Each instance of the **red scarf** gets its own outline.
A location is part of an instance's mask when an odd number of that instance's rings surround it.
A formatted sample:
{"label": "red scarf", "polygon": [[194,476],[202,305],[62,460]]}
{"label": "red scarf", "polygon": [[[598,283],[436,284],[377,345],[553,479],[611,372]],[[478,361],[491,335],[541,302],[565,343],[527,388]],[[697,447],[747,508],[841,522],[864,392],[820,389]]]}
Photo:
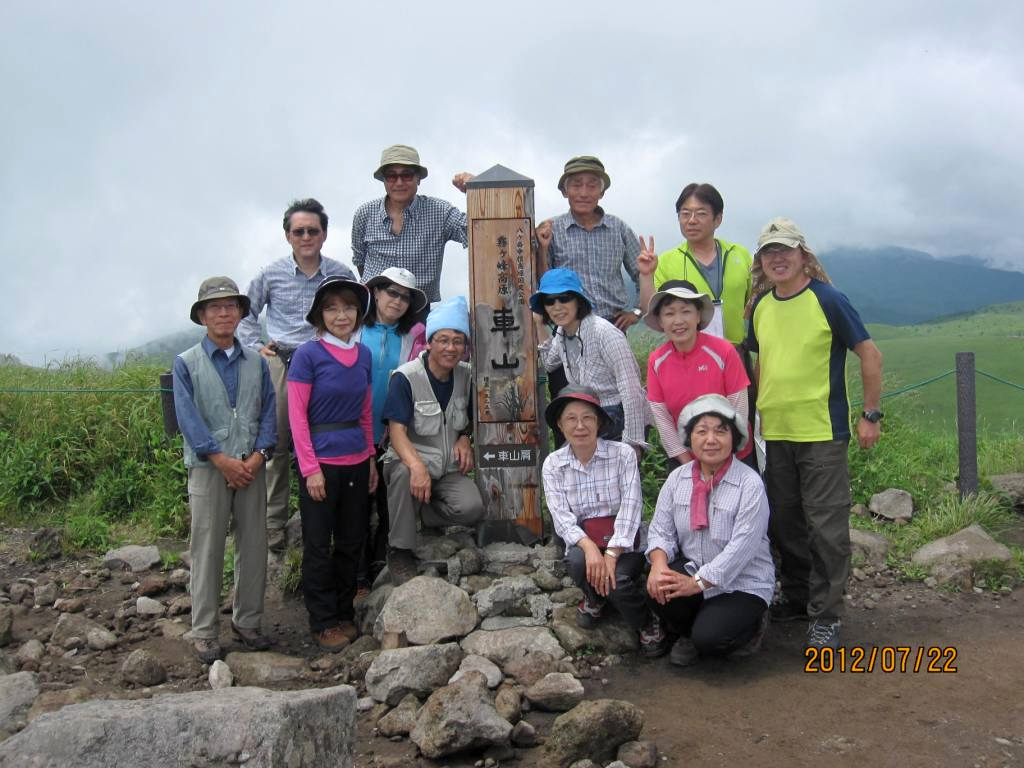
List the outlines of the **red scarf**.
{"label": "red scarf", "polygon": [[718,485],[730,467],[733,459],[731,454],[728,459],[709,481],[703,479],[699,460],[694,460],[692,473],[693,485],[690,508],[690,529],[694,531],[708,528],[708,499],[713,488]]}

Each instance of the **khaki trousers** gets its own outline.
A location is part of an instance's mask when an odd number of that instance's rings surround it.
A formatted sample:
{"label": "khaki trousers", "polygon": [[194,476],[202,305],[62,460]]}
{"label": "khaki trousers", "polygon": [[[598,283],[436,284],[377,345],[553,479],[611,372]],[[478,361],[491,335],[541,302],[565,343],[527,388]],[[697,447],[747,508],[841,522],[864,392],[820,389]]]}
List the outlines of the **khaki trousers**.
{"label": "khaki trousers", "polygon": [[266,527],[272,529],[280,529],[285,526],[290,516],[288,507],[290,495],[290,473],[291,465],[290,456],[291,438],[288,414],[287,387],[287,370],[280,357],[266,358],[276,398],[276,412],[277,442],[273,457],[266,465],[267,510],[266,517]]}
{"label": "khaki trousers", "polygon": [[220,471],[212,467],[194,467],[188,471],[188,488],[191,513],[190,550],[192,561],[190,588],[192,600],[192,638],[217,639],[219,632],[219,611],[226,537],[229,530],[233,531],[235,548],[234,565],[235,587],[233,610],[233,621],[236,626],[246,629],[259,629],[263,611],[267,561],[266,513],[266,474],[262,466],[250,486],[236,491],[230,489]]}
{"label": "khaki trousers", "polygon": [[411,550],[417,546],[417,512],[421,512],[423,525],[429,527],[438,527],[456,525],[473,526],[483,517],[485,510],[479,490],[473,480],[457,471],[449,473],[431,482],[431,504],[422,504],[414,499],[410,490],[410,471],[402,461],[389,461],[384,464],[384,480],[387,484],[388,511],[390,520],[389,545],[394,548]]}

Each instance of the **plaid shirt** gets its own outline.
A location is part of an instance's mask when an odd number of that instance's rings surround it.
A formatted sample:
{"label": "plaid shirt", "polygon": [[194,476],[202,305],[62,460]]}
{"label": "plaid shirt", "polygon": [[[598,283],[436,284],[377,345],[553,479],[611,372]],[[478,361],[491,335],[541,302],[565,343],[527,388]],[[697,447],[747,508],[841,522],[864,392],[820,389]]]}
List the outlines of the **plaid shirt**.
{"label": "plaid shirt", "polygon": [[595,390],[602,406],[622,404],[624,415],[623,439],[635,445],[649,447],[643,438],[647,416],[647,401],[641,388],[639,368],[625,335],[608,321],[593,314],[588,314],[581,322],[575,337],[579,342],[567,344],[563,329],[558,328],[554,336],[540,345],[541,358],[547,372],[563,366],[569,383],[588,386]]}
{"label": "plaid shirt", "polygon": [[656,549],[664,550],[670,562],[681,555],[699,566],[697,574],[712,584],[703,594],[708,598],[725,593],[740,591],[755,595],[770,605],[775,585],[775,573],[767,533],[769,507],[763,483],[758,473],[734,457],[731,465],[719,484],[711,491],[708,507],[709,527],[696,531],[690,530],[690,502],[693,486],[692,461],[673,471],[662,488],[648,532],[647,554]]}
{"label": "plaid shirt", "polygon": [[639,292],[639,275],[637,260],[640,249],[638,238],[631,228],[620,219],[597,208],[603,217],[593,230],[588,231],[577,224],[571,211],[552,219],[552,237],[548,255],[551,268],[567,268],[577,272],[585,290],[594,302],[594,312],[606,319],[612,319],[617,312],[631,308],[621,270],[624,265]]}
{"label": "plaid shirt", "polygon": [[641,525],[642,503],[641,488],[636,455],[633,449],[622,443],[598,438],[595,454],[586,465],[581,464],[567,444],[550,454],[544,461],[542,473],[545,499],[556,532],[568,547],[575,545],[586,535],[581,526],[583,520],[600,517],[615,517],[614,534],[607,546],[632,551],[635,537]]}
{"label": "plaid shirt", "polygon": [[385,197],[362,204],[354,214],[351,232],[352,240],[353,263],[360,272],[363,282],[382,273],[387,268],[396,266],[408,269],[416,276],[418,287],[425,292],[432,303],[440,300],[439,284],[445,246],[448,241],[457,241],[464,246],[468,245],[466,215],[446,201],[423,195],[416,195],[403,214],[403,224],[399,236],[391,233],[392,221],[385,208]]}
{"label": "plaid shirt", "polygon": [[311,307],[317,287],[325,277],[338,275],[351,279],[356,279],[352,271],[340,262],[322,256],[318,270],[308,278],[298,266],[292,255],[277,260],[264,267],[249,284],[247,294],[251,303],[250,313],[242,319],[238,332],[239,339],[245,346],[258,349],[263,346],[258,318],[263,309],[267,308],[267,336],[282,347],[292,350],[315,336],[315,328],[306,322],[305,317]]}

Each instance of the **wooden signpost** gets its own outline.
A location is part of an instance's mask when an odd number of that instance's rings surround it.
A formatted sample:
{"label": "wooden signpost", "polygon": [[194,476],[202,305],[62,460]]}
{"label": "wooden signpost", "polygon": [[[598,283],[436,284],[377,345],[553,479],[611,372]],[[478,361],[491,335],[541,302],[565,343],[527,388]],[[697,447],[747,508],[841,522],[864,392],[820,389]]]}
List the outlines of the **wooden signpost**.
{"label": "wooden signpost", "polygon": [[543,534],[541,507],[541,468],[548,438],[543,420],[544,395],[537,378],[536,332],[528,301],[539,279],[532,241],[534,205],[532,180],[498,164],[467,183],[470,285],[475,403],[474,425],[476,479],[486,504],[488,521],[513,521],[537,537]]}

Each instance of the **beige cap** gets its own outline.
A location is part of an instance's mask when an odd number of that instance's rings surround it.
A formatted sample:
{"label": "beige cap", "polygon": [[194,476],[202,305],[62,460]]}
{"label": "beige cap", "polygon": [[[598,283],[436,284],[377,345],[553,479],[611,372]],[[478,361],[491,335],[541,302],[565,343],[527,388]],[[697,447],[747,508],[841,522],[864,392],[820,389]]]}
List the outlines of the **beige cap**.
{"label": "beige cap", "polygon": [[379,167],[374,173],[374,178],[380,181],[384,181],[384,168],[391,165],[402,165],[412,167],[416,169],[421,180],[429,175],[427,169],[421,165],[417,150],[408,145],[396,144],[383,149]]}
{"label": "beige cap", "polygon": [[763,248],[770,244],[781,244],[791,248],[799,247],[810,254],[812,250],[808,247],[803,233],[794,221],[785,217],[775,217],[770,220],[761,231],[758,240],[756,253],[760,253]]}

